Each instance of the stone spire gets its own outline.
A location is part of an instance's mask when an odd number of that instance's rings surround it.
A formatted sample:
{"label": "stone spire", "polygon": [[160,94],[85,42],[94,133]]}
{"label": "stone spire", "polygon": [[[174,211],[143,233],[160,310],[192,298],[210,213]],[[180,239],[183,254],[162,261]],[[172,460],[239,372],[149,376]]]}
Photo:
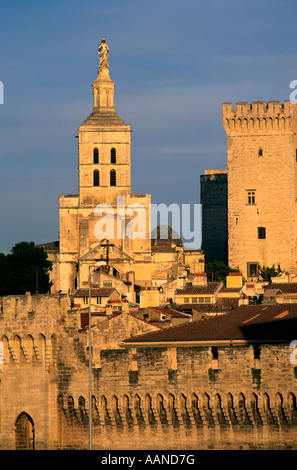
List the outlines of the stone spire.
{"label": "stone spire", "polygon": [[94,110],[102,112],[109,113],[114,111],[114,89],[115,83],[110,79],[109,72],[109,48],[104,37],[103,37],[99,46],[98,50],[99,58],[100,58],[99,62],[98,75],[96,81],[92,82],[93,87],[94,103]]}
{"label": "stone spire", "polygon": [[109,70],[109,48],[104,37],[103,37],[98,49],[99,59],[99,65],[97,79],[92,83],[94,100],[92,112],[84,122],[84,124],[98,127],[103,126],[103,127],[110,126],[126,126],[125,122],[121,119],[115,111],[114,104],[114,91],[115,83],[110,79]]}

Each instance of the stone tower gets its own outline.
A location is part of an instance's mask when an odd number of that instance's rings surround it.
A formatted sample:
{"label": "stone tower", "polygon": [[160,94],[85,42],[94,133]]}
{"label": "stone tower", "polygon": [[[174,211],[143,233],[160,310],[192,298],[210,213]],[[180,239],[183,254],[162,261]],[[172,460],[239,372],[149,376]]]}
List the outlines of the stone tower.
{"label": "stone tower", "polygon": [[108,66],[99,66],[97,79],[92,83],[94,100],[93,111],[78,130],[79,140],[79,204],[93,207],[100,203],[116,201],[116,196],[131,194],[131,165],[130,156],[131,134],[130,126],[123,121],[115,111],[114,104],[114,91],[115,83],[110,79]]}
{"label": "stone tower", "polygon": [[278,101],[264,102],[258,101],[251,104],[244,102],[237,103],[234,110],[231,103],[224,103],[222,110],[223,123],[227,136],[228,196],[228,245],[229,265],[234,268],[239,267],[246,279],[257,279],[259,266],[270,267],[274,264],[291,273],[296,273],[296,209],[297,187],[297,106],[289,101],[282,104]]}
{"label": "stone tower", "polygon": [[219,170],[216,169],[212,170],[205,170],[205,174],[200,176],[200,201],[202,205],[202,245],[201,247],[205,254],[205,262],[222,261],[227,263],[227,176],[227,170],[221,169]]}
{"label": "stone tower", "polygon": [[[59,289],[63,292],[68,292],[87,284],[89,265],[105,254],[100,242],[106,238],[113,247],[111,257],[114,261],[115,269],[122,275],[133,270],[140,281],[146,282],[150,281],[150,257],[151,253],[150,236],[150,195],[131,195],[131,127],[116,113],[114,105],[114,93],[115,83],[111,80],[109,72],[109,50],[104,37],[99,47],[100,63],[96,80],[92,83],[93,91],[93,110],[86,120],[78,128],[79,156],[79,195],[61,195],[59,199],[60,229],[59,252]],[[145,233],[143,239],[132,239],[126,236],[126,228],[133,218],[138,207],[145,213]],[[98,236],[98,223],[109,213],[113,216],[112,232]],[[105,213],[96,209],[106,205]]]}

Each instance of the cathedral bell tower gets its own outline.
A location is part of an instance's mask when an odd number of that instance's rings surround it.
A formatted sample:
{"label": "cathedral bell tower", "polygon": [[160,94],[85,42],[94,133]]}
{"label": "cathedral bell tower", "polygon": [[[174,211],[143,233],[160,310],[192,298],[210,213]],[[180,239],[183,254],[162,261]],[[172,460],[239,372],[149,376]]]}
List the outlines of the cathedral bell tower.
{"label": "cathedral bell tower", "polygon": [[80,206],[95,208],[100,203],[115,204],[117,196],[125,196],[131,193],[131,158],[130,154],[131,140],[131,134],[130,125],[125,123],[114,110],[114,91],[115,83],[110,79],[109,70],[109,50],[106,40],[102,38],[98,51],[100,59],[97,79],[92,83],[94,100],[93,111],[79,128],[79,202]]}
{"label": "cathedral bell tower", "polygon": [[[59,240],[59,262],[57,266],[59,281],[57,288],[64,292],[71,292],[88,284],[88,268],[104,255],[103,242],[106,238],[112,247],[109,261],[121,277],[133,271],[138,282],[143,281],[143,284],[150,282],[151,276],[150,269],[151,251],[150,228],[150,209],[151,195],[131,194],[131,159],[130,155],[131,143],[131,134],[130,125],[125,123],[115,111],[114,104],[114,90],[115,84],[109,77],[109,49],[103,37],[98,52],[100,57],[97,77],[93,84],[93,111],[78,129],[79,153],[79,195],[60,195],[59,202],[60,235]],[[141,237],[127,236],[133,234],[133,227],[142,230]],[[130,228],[139,212],[143,218],[138,218],[136,223]]]}

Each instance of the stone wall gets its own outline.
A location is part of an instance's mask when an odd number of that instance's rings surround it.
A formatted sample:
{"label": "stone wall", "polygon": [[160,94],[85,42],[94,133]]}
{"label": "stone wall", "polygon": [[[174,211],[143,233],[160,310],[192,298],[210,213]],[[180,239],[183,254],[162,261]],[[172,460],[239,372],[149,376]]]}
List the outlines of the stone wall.
{"label": "stone wall", "polygon": [[[148,331],[142,321],[142,328],[136,326],[135,319],[128,315],[120,318],[119,328],[109,327],[106,322],[93,326],[93,367],[92,371],[93,397],[93,449],[100,449],[276,449],[297,448],[296,371],[290,361],[291,350],[288,344],[261,345],[260,360],[254,358],[253,347],[249,345],[225,345],[218,348],[218,357],[214,359],[209,346],[179,347],[121,348],[119,344],[123,336]],[[18,443],[20,431],[33,434],[36,449],[87,449],[89,444],[89,402],[88,329],[81,329],[79,314],[71,310],[68,296],[15,296],[2,299],[2,310],[0,314],[0,338],[4,346],[4,363],[0,367],[0,440],[2,449],[15,449]],[[23,416],[28,416],[27,426],[19,426]]]}

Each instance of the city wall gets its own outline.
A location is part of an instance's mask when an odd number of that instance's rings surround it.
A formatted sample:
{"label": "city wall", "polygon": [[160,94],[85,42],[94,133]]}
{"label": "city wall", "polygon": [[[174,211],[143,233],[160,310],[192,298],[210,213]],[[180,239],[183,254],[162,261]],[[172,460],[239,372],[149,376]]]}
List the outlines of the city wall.
{"label": "city wall", "polygon": [[[296,369],[290,361],[291,350],[288,344],[261,345],[260,359],[255,362],[251,345],[218,347],[218,359],[212,359],[210,347],[155,347],[136,349],[121,348],[110,335],[110,348],[106,342],[100,346],[100,338],[108,329],[94,323],[92,339],[94,347],[92,377],[93,449],[288,449],[297,447]],[[1,449],[15,449],[19,442],[34,442],[34,449],[87,449],[89,444],[89,408],[88,329],[81,329],[79,312],[71,309],[69,296],[28,296],[2,298],[0,318],[0,338],[4,346],[4,362],[0,367],[0,403]],[[20,416],[27,416],[30,426],[19,426]]]}

